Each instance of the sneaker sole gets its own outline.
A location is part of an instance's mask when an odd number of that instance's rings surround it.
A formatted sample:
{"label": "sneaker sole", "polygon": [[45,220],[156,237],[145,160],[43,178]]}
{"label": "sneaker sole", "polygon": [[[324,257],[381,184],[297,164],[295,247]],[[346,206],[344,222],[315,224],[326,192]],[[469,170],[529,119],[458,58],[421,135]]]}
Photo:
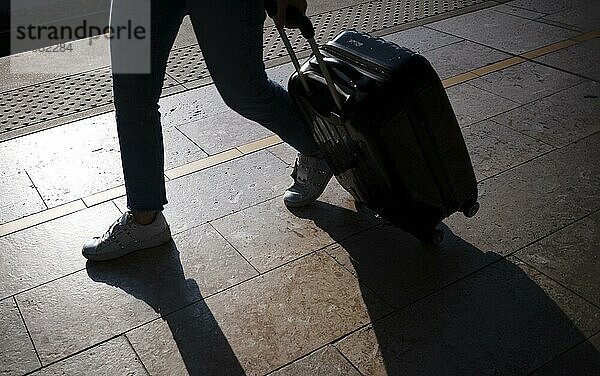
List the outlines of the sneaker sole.
{"label": "sneaker sole", "polygon": [[289,208],[299,208],[307,206],[313,203],[318,200],[318,199],[323,193],[326,188],[329,184],[330,180],[333,178],[333,174],[328,178],[327,182],[319,192],[315,196],[313,199],[306,201],[293,202],[289,202],[284,199],[284,204]]}

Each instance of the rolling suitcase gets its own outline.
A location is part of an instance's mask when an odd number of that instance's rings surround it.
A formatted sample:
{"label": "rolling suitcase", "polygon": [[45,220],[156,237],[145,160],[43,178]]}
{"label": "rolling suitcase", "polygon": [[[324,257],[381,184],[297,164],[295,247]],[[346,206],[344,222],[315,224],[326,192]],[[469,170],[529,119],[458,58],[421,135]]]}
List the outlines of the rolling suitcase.
{"label": "rolling suitcase", "polygon": [[444,233],[436,228],[443,219],[458,211],[471,218],[478,210],[476,181],[468,152],[453,110],[438,75],[424,57],[390,42],[355,31],[345,31],[319,48],[314,39],[314,29],[309,19],[289,7],[288,12],[309,42],[314,53],[301,67],[284,30],[279,31],[297,71],[289,79],[288,90],[311,125],[312,132],[340,184],[360,202],[425,243],[436,245],[442,241]]}

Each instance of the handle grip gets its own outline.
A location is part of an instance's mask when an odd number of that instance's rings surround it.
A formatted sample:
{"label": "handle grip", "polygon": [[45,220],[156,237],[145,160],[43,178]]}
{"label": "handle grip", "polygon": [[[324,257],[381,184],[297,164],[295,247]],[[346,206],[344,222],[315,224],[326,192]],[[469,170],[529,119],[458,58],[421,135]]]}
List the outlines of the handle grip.
{"label": "handle grip", "polygon": [[[299,10],[293,7],[288,6],[286,13],[286,25],[290,25],[295,28],[299,28],[302,34],[307,40],[321,68],[322,73],[325,78],[327,85],[336,105],[337,109],[341,112],[342,108],[342,101],[336,90],[333,80],[320,52],[317,44],[315,40],[315,29],[310,19]],[[311,91],[307,80],[302,71],[296,55],[283,27],[278,31],[291,58],[294,66],[297,72],[307,94],[311,96]],[[277,12],[278,1],[274,0],[264,0],[265,9],[272,18]]]}
{"label": "handle grip", "polygon": [[[286,12],[286,25],[288,25],[292,28],[298,28],[303,36],[307,39],[312,39],[315,35],[315,30],[313,25],[309,18],[298,9],[292,6],[288,6]],[[278,4],[276,0],[264,0],[264,5],[268,15],[272,18],[276,16],[278,9]]]}

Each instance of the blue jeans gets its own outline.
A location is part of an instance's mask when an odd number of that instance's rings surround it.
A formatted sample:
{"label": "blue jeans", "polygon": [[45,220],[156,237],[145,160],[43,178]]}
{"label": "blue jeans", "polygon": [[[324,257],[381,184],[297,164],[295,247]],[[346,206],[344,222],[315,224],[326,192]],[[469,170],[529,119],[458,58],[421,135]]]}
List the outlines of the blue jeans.
{"label": "blue jeans", "polygon": [[[162,89],[169,54],[184,16],[189,14],[206,63],[215,84],[224,101],[229,107],[243,116],[259,123],[278,135],[287,143],[303,154],[317,153],[318,148],[302,115],[285,89],[267,78],[263,61],[263,31],[265,16],[262,0],[149,0],[151,7],[150,74],[122,73],[114,69],[119,57],[120,39],[111,39],[111,58],[113,62],[113,90],[122,162],[129,209],[139,211],[160,211],[167,202],[164,177],[164,150],[158,103]],[[111,12],[111,24],[117,19],[124,20],[127,0],[113,0]]]}

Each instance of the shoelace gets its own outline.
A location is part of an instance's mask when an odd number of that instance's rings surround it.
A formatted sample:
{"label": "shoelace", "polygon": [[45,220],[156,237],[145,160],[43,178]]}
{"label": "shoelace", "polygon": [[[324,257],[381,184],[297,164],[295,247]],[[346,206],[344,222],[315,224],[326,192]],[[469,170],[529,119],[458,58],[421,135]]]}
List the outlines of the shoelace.
{"label": "shoelace", "polygon": [[123,216],[115,221],[103,235],[101,238],[102,243],[103,242],[111,238],[115,239],[118,235],[124,231],[126,226],[130,223],[131,219],[131,215],[130,213],[126,213],[127,216],[123,224],[120,223],[123,221]]}
{"label": "shoelace", "polygon": [[[294,180],[304,185],[318,186],[321,184],[315,180],[315,176],[324,175],[328,172],[313,167],[313,163],[308,162],[302,163],[300,162],[299,157],[295,163],[293,171],[291,175]],[[315,165],[318,163],[314,163]]]}

